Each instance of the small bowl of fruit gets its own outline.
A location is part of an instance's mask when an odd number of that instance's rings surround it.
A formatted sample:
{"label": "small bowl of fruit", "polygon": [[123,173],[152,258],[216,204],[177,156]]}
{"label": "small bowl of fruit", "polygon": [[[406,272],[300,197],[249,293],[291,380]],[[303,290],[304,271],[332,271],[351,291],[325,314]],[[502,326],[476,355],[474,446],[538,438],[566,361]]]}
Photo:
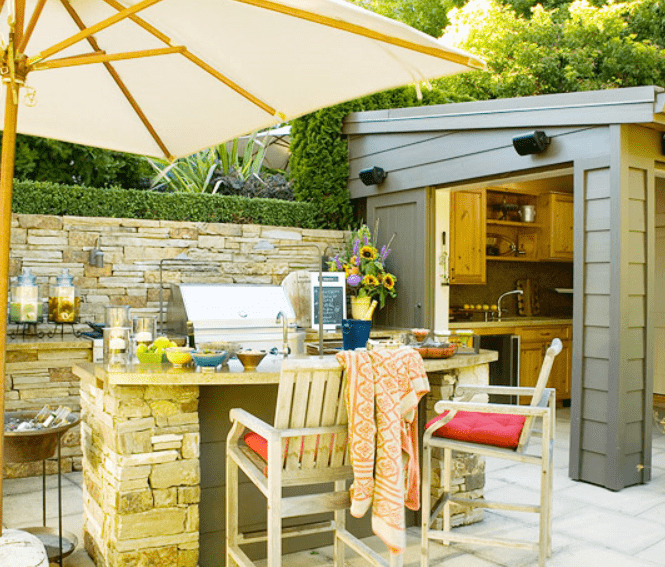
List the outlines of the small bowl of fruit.
{"label": "small bowl of fruit", "polygon": [[228,357],[228,352],[204,348],[203,348],[191,353],[191,355],[196,365],[203,368],[213,369],[224,363]]}
{"label": "small bowl of fruit", "polygon": [[136,347],[136,353],[138,360],[142,363],[157,364],[165,361],[165,350],[171,347],[175,347],[176,343],[163,336],[158,338],[149,345],[144,343],[140,344]]}
{"label": "small bowl of fruit", "polygon": [[165,349],[165,353],[168,361],[175,367],[181,367],[191,362],[192,360],[192,352],[196,349],[189,347],[179,347],[170,347]]}

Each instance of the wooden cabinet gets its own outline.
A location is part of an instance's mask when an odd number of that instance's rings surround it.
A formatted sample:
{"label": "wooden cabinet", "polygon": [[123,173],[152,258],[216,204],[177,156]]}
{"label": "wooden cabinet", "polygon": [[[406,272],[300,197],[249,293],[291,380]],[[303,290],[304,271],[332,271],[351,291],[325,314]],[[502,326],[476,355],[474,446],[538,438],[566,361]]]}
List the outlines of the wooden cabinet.
{"label": "wooden cabinet", "polygon": [[520,385],[528,387],[535,387],[546,350],[554,338],[561,339],[563,347],[562,352],[555,359],[547,385],[556,389],[557,402],[571,397],[572,350],[572,325],[556,326],[544,326],[528,328],[518,328],[517,333],[521,336],[520,359]]}
{"label": "wooden cabinet", "polygon": [[539,199],[538,210],[542,224],[539,252],[540,260],[557,260],[572,261],[574,249],[573,234],[574,219],[573,202],[573,194],[552,192],[541,195]]}
{"label": "wooden cabinet", "polygon": [[450,284],[481,284],[486,283],[486,265],[485,256],[486,234],[486,199],[484,190],[475,190],[471,191],[453,191],[451,195],[450,238]]}
{"label": "wooden cabinet", "polygon": [[539,224],[535,222],[533,216],[537,209],[538,193],[525,190],[497,188],[488,188],[486,192],[487,210],[487,247],[486,251],[488,260],[497,261],[538,261],[538,242]]}

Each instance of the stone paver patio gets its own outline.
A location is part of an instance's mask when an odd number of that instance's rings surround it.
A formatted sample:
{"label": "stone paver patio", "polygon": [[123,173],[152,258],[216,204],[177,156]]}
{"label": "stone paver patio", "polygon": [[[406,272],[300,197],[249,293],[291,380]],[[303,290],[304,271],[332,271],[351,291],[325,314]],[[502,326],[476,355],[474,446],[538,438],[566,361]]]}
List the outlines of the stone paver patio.
{"label": "stone paver patio", "polygon": [[[654,431],[652,480],[649,484],[636,486],[616,492],[584,483],[574,482],[568,478],[569,412],[561,409],[558,413],[554,483],[553,554],[548,563],[548,567],[568,567],[580,565],[611,567],[655,567],[663,565],[665,554],[665,434]],[[446,548],[433,543],[430,565],[450,567],[526,567],[537,563],[534,553],[496,548],[468,548],[459,544]],[[5,526],[14,528],[42,525],[41,477],[5,480],[3,521]],[[498,494],[535,499],[538,493],[536,475],[523,464],[506,464],[488,459],[486,494]],[[505,512],[487,511],[484,522],[463,528],[469,532],[535,536],[537,529],[536,516],[526,518]],[[63,528],[82,537],[81,472],[63,474]],[[314,567],[332,565],[332,547],[325,547],[314,551],[302,552],[284,557],[283,565],[290,567]],[[404,567],[417,567],[419,563],[419,528],[409,528]],[[49,509],[47,525],[57,526],[57,478],[50,475],[47,482]],[[65,562],[66,567],[92,567],[92,563],[79,542],[79,548]],[[354,567],[363,565],[363,561],[348,551],[348,565]],[[367,542],[376,549],[385,552],[385,546],[375,538],[367,538]]]}

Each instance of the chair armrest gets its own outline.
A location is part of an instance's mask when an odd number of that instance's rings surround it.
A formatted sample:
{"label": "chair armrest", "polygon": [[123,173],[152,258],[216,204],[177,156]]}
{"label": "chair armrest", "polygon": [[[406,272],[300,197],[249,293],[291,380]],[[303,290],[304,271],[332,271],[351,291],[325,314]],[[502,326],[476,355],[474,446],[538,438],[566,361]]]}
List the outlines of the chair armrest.
{"label": "chair armrest", "polygon": [[498,413],[540,417],[549,411],[548,407],[529,406],[525,405],[499,404],[468,402],[463,402],[444,400],[440,400],[434,406],[435,412],[439,414],[447,410],[452,411],[461,411],[485,413]]}
{"label": "chair armrest", "polygon": [[284,429],[276,430],[281,438],[286,438],[302,436],[346,433],[348,430],[348,425],[344,424],[342,425],[321,426],[313,427],[306,427],[294,429]]}
{"label": "chair armrest", "polygon": [[239,408],[232,408],[229,415],[232,423],[237,423],[269,440],[271,438],[279,439],[279,433],[277,429],[243,409]]}
{"label": "chair armrest", "polygon": [[455,395],[474,394],[472,395],[481,394],[517,395],[526,396],[531,396],[534,392],[535,388],[531,387],[505,386],[477,385],[458,384],[455,390]]}

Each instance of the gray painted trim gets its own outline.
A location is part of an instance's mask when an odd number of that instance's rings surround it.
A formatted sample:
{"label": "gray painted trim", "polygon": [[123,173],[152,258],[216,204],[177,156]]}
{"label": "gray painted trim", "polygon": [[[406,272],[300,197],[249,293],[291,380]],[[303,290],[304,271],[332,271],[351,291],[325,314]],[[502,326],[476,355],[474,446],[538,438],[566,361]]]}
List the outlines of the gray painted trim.
{"label": "gray painted trim", "polygon": [[[490,148],[484,147],[482,152],[452,154],[450,148],[459,151],[461,138],[450,139],[451,145],[445,149],[436,144],[428,144],[423,147],[419,161],[414,166],[395,169],[391,160],[381,154],[374,155],[369,159],[353,159],[347,184],[351,199],[366,198],[432,185],[443,186],[475,181],[482,178],[502,176],[509,172],[517,174],[540,168],[555,167],[567,163],[571,163],[583,152],[588,156],[603,155],[608,151],[606,147],[606,126],[562,132],[556,137],[546,153],[519,157],[512,145],[512,137],[526,131],[522,130],[506,130],[491,134],[498,146]],[[383,167],[389,175],[380,185],[365,186],[357,177],[358,170],[375,165]],[[463,133],[467,140],[482,133],[472,132]]]}
{"label": "gray painted trim", "polygon": [[574,289],[573,302],[573,344],[571,390],[571,421],[569,459],[569,476],[575,480],[581,479],[581,447],[582,425],[581,421],[584,379],[584,321],[585,299],[584,295],[585,281],[585,260],[586,230],[585,219],[586,197],[586,171],[610,167],[609,156],[602,156],[594,158],[578,159],[574,161],[574,255],[573,268],[574,278],[573,285]]}
{"label": "gray painted trim", "polygon": [[625,460],[620,450],[623,445],[625,419],[622,418],[620,393],[623,389],[621,365],[624,345],[621,341],[622,335],[622,260],[624,252],[622,234],[626,227],[626,221],[622,215],[623,196],[622,191],[621,145],[621,127],[617,125],[609,125],[610,143],[610,219],[611,264],[610,281],[610,341],[620,346],[609,351],[609,390],[607,394],[608,415],[607,440],[607,466],[603,485],[613,490],[619,490],[625,487],[621,472]]}
{"label": "gray painted trim", "polygon": [[487,129],[519,127],[537,127],[579,125],[591,125],[619,123],[654,123],[654,113],[660,109],[658,95],[663,91],[660,87],[646,86],[623,89],[614,89],[508,99],[439,105],[401,109],[352,113],[347,116],[344,122],[343,133],[347,135],[397,132],[467,129]]}

